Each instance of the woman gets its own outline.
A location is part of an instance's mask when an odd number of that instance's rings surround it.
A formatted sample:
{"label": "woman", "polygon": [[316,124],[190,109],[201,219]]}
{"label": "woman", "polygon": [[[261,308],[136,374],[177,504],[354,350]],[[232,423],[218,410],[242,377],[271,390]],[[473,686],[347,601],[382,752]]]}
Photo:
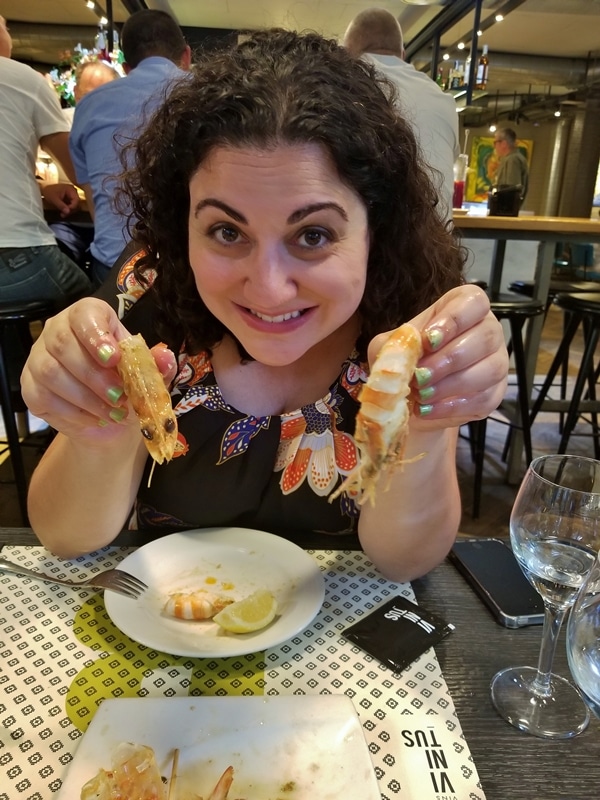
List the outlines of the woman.
{"label": "woman", "polygon": [[[455,464],[456,429],[466,421],[486,416],[503,398],[508,360],[500,326],[491,314],[484,292],[462,284],[462,254],[436,213],[434,191],[419,164],[418,149],[410,127],[395,111],[393,89],[368,65],[354,59],[340,46],[319,36],[274,30],[257,33],[227,52],[211,53],[170,95],[135,145],[135,167],[124,175],[124,189],[137,222],[133,234],[143,254],[114,267],[117,292],[75,304],[47,324],[23,375],[23,391],[31,410],[60,431],[34,474],[30,490],[30,520],[42,542],[60,556],[88,552],[110,543],[135,509],[129,525],[205,526],[236,525],[269,530],[301,528],[337,533],[356,528],[366,553],[388,577],[408,581],[442,561],[456,536],[461,511]],[[425,349],[414,382],[415,401],[405,457],[426,455],[393,474],[388,492],[378,485],[375,504],[359,506],[345,492],[331,504],[327,499],[355,464],[354,422],[358,392],[390,331],[409,319],[422,333]],[[150,343],[166,342],[153,353],[170,388],[179,423],[178,457],[155,470],[148,487],[148,456],[117,376],[118,340],[139,329]]]}

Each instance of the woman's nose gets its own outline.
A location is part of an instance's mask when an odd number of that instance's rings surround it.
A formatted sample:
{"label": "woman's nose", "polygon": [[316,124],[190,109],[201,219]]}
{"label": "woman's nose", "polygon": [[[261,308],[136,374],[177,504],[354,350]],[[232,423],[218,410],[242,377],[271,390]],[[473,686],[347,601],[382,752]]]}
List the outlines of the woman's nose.
{"label": "woman's nose", "polygon": [[277,307],[295,297],[297,293],[296,283],[292,273],[292,265],[290,256],[276,247],[253,248],[252,254],[245,261],[246,270],[244,291],[246,298],[264,309]]}

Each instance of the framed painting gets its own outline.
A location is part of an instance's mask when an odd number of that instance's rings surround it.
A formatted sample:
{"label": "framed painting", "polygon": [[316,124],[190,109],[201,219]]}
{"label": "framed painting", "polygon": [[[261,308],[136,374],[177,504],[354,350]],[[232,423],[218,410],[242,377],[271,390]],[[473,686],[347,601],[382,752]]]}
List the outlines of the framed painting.
{"label": "framed painting", "polygon": [[[465,200],[471,202],[487,202],[489,191],[494,184],[499,162],[495,152],[493,136],[481,136],[473,138],[469,157],[469,167],[465,189]],[[522,152],[530,166],[533,147],[533,140],[525,139],[517,139],[517,148]]]}

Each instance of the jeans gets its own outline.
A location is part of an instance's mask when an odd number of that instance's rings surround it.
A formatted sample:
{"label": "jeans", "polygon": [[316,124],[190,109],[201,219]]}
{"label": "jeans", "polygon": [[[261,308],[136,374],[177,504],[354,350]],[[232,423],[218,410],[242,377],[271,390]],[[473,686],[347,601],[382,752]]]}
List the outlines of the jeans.
{"label": "jeans", "polygon": [[0,297],[3,302],[41,300],[55,300],[58,307],[67,305],[83,296],[91,294],[92,288],[91,283],[83,271],[55,245],[47,245],[25,248],[0,248]]}

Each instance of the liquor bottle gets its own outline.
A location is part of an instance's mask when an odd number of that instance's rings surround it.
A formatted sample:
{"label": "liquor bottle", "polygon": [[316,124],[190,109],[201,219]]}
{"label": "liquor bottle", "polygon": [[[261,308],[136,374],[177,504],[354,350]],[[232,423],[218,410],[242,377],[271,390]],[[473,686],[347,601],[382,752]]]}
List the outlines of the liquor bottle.
{"label": "liquor bottle", "polygon": [[471,56],[469,55],[466,60],[465,64],[464,77],[464,85],[467,86],[469,82],[471,66]]}
{"label": "liquor bottle", "polygon": [[483,45],[483,52],[478,61],[475,88],[478,90],[485,90],[487,84],[489,60],[488,55],[488,45]]}
{"label": "liquor bottle", "polygon": [[442,89],[446,88],[445,87],[445,82],[442,67],[440,66],[437,73],[436,82],[440,87]]}
{"label": "liquor bottle", "polygon": [[464,72],[460,61],[455,61],[454,68],[451,73],[450,78],[450,89],[456,90],[462,88],[464,84]]}

